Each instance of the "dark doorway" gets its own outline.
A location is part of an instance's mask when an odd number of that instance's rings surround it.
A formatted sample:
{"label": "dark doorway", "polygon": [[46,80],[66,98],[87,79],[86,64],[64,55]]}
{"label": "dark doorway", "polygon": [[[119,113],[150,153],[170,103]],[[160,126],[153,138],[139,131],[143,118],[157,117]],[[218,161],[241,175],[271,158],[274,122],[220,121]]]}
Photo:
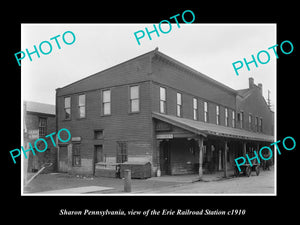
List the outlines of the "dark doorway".
{"label": "dark doorway", "polygon": [[95,145],[94,148],[94,157],[93,170],[93,174],[95,174],[95,171],[96,165],[98,162],[102,162],[104,161],[103,156],[103,149],[102,145]]}
{"label": "dark doorway", "polygon": [[160,161],[161,175],[171,175],[170,155],[170,141],[164,141],[161,143],[160,152]]}

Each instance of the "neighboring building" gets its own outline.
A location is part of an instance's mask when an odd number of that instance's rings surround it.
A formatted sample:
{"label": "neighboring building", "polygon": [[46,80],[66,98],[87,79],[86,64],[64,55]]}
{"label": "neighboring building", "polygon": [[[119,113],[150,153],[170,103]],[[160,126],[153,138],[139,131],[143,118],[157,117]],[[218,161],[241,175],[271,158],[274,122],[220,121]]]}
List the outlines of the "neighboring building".
{"label": "neighboring building", "polygon": [[[179,174],[199,173],[199,175],[221,170],[227,171],[234,163],[234,158],[243,154],[253,146],[257,147],[273,142],[272,129],[271,111],[267,111],[262,107],[263,101],[254,101],[252,106],[245,103],[252,100],[243,95],[247,92],[237,91],[225,85],[202,74],[155,49],[149,52],[56,90],[57,129],[66,128],[71,131],[72,139],[69,143],[58,143],[58,170],[62,172],[94,174],[100,166],[112,165],[127,162],[137,163],[150,162],[152,167],[152,175]],[[262,129],[250,130],[246,125],[247,121],[246,117],[250,111],[254,117],[262,118]],[[241,123],[241,115],[242,111],[244,115]],[[257,94],[253,91],[254,99]],[[263,99],[262,95],[257,99]]]}
{"label": "neighboring building", "polygon": [[[53,165],[45,170],[43,171],[46,172],[55,171],[57,166],[57,151],[52,142],[50,138],[45,138],[45,136],[52,133],[56,131],[55,110],[55,106],[53,105],[35,102],[29,101],[24,101],[24,115],[24,149],[29,149],[29,144],[30,142],[34,149],[34,142],[39,138],[43,138],[47,141],[48,149],[43,152],[34,151],[36,155],[33,155],[31,151],[26,152],[28,158],[27,161],[27,172],[36,172],[41,169],[42,165],[49,162],[53,163]],[[45,144],[41,141],[37,143],[40,145],[44,145]],[[39,149],[44,149],[44,146],[38,146]]]}

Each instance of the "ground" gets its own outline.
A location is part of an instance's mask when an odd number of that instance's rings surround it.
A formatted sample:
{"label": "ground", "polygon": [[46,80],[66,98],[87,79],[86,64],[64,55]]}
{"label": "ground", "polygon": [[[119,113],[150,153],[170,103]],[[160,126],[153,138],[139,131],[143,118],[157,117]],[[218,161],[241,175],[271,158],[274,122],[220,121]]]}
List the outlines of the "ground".
{"label": "ground", "polygon": [[[148,179],[133,179],[131,184],[132,190],[131,194],[164,194],[220,194],[274,194],[274,167],[269,171],[262,171],[258,177],[253,171],[250,177],[241,176],[239,177],[234,177],[231,172],[228,174],[228,178],[223,178],[223,173],[219,173],[212,175],[204,175],[204,179],[201,181],[197,181],[199,176],[195,175],[177,176],[155,177]],[[24,193],[29,194],[42,194],[47,192],[50,194],[61,194],[65,193],[76,194],[124,194],[124,180],[116,178],[91,177],[71,175],[60,173],[54,173],[50,174],[39,174],[29,185],[24,188]]]}

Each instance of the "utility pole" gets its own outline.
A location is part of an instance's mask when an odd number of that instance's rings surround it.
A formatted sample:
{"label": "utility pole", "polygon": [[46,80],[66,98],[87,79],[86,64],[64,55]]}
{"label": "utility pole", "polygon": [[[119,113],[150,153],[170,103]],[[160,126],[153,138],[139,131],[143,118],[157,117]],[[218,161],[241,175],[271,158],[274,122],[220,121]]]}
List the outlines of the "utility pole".
{"label": "utility pole", "polygon": [[269,109],[271,109],[271,105],[270,94],[270,90],[268,90],[268,97],[267,102]]}

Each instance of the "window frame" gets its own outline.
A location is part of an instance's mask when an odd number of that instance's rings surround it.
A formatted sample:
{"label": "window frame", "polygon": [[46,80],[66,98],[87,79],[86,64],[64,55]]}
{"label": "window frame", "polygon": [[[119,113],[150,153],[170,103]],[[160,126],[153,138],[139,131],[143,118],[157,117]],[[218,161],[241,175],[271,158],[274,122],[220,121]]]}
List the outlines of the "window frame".
{"label": "window frame", "polygon": [[225,111],[225,126],[229,127],[227,126],[229,126],[229,118],[228,109],[226,106]]}
{"label": "window frame", "polygon": [[[71,105],[72,103],[71,96],[65,96],[64,99],[64,120],[71,120],[72,113],[71,112]],[[69,101],[69,105],[70,106],[66,107],[66,99],[70,99]],[[66,114],[67,116],[66,110],[69,109],[69,116],[67,119]]]}
{"label": "window frame", "polygon": [[198,120],[199,119],[198,112],[199,114],[198,107],[198,99],[194,97],[193,98],[193,118],[194,120]]}
{"label": "window frame", "polygon": [[[110,116],[112,113],[111,97],[111,89],[105,89],[101,91],[101,107],[102,105],[101,109],[102,107],[101,112],[102,110],[101,115],[104,116]],[[108,92],[109,90],[109,101],[104,101],[104,92]],[[105,113],[105,109],[108,104],[109,106],[109,113]]]}
{"label": "window frame", "polygon": [[[167,114],[167,89],[164,87],[160,86],[159,91],[159,112],[163,114]],[[164,99],[160,98],[162,97],[162,90],[164,90]]]}
{"label": "window frame", "polygon": [[[139,113],[140,111],[140,85],[132,85],[130,86],[129,87],[129,112],[132,113]],[[133,87],[137,87],[137,98],[132,98],[132,91],[131,93],[132,88],[135,88]],[[133,104],[131,104],[135,101],[137,101],[137,108],[139,108],[135,111],[131,110],[134,108],[132,108]]]}
{"label": "window frame", "polygon": [[206,101],[204,101],[204,107],[203,105],[204,109],[204,122],[207,122],[208,124],[209,120],[208,106],[208,102]]}
{"label": "window frame", "polygon": [[220,106],[218,105],[216,105],[216,124],[219,125],[220,125]]}
{"label": "window frame", "polygon": [[[39,123],[39,138],[45,137],[47,132],[47,118],[45,117],[38,117]],[[46,124],[42,124],[42,121],[46,122],[44,123]]]}
{"label": "window frame", "polygon": [[182,107],[182,93],[178,92],[177,91],[176,98],[176,113],[177,117],[182,117],[182,110],[183,112]]}
{"label": "window frame", "polygon": [[[80,167],[81,165],[81,152],[80,143],[73,143],[72,150],[72,166],[75,167]],[[77,160],[79,161],[75,160],[78,156],[79,160]],[[76,162],[79,162],[77,165]]]}
{"label": "window frame", "polygon": [[[86,118],[86,94],[84,93],[80,94],[78,94],[77,104],[78,108],[78,118],[81,119]],[[80,105],[80,96],[84,96],[84,105]],[[83,107],[84,109],[84,116],[81,116],[81,111],[79,110]]]}

